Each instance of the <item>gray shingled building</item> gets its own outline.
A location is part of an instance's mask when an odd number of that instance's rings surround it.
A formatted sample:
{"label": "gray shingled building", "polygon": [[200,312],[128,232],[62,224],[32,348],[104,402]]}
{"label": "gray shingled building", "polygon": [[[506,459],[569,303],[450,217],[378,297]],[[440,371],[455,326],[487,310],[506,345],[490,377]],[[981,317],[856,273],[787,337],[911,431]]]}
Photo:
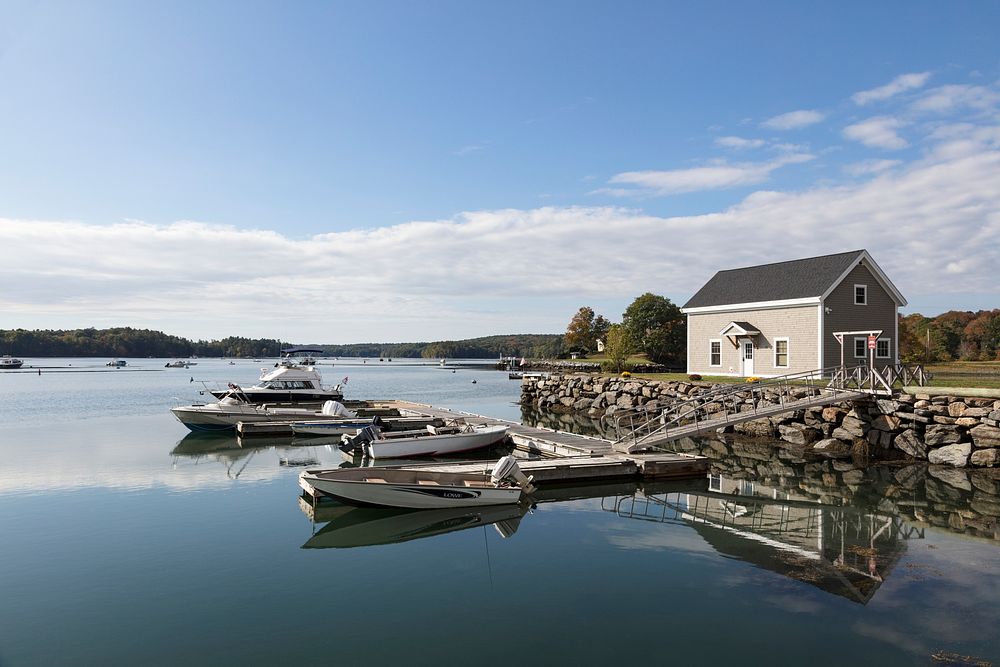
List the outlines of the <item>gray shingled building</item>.
{"label": "gray shingled building", "polygon": [[687,372],[707,375],[772,377],[846,364],[852,366],[870,362],[873,356],[876,365],[896,364],[898,360],[898,309],[908,303],[865,249],[842,253],[717,272],[681,309],[687,316]]}

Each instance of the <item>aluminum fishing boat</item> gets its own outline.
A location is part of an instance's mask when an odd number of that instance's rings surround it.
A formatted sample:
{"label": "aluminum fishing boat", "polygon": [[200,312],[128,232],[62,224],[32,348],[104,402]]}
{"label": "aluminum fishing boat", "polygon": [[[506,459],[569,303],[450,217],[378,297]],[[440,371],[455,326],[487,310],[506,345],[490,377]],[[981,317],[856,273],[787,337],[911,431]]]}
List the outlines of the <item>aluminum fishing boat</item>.
{"label": "aluminum fishing boat", "polygon": [[299,476],[302,486],[351,504],[420,509],[510,504],[519,502],[523,495],[533,493],[532,479],[521,472],[513,456],[507,456],[499,460],[489,473],[442,472],[418,468],[341,468],[329,470],[306,470]]}

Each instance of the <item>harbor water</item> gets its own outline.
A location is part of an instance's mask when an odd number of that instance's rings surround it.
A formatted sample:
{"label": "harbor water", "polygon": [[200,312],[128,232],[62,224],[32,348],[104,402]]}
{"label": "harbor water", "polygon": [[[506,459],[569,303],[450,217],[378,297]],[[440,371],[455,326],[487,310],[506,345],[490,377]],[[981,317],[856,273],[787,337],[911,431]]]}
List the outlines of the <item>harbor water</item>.
{"label": "harbor water", "polygon": [[[129,359],[125,368],[108,368],[105,359],[28,359],[23,370],[0,372],[0,666],[72,665],[367,664],[612,664],[928,665],[1000,663],[1000,579],[999,478],[898,467],[870,469],[776,453],[769,444],[708,439],[694,446],[713,458],[712,476],[687,482],[619,483],[540,490],[533,508],[402,512],[325,504],[316,511],[301,501],[297,479],[304,466],[353,466],[332,444],[289,439],[239,442],[234,436],[191,435],[168,411],[174,405],[203,401],[205,384],[251,384],[273,361],[200,359],[190,368],[164,368],[169,359]],[[444,365],[420,360],[323,360],[318,367],[328,384],[342,383],[347,399],[402,399],[520,422],[519,384],[484,361]]]}

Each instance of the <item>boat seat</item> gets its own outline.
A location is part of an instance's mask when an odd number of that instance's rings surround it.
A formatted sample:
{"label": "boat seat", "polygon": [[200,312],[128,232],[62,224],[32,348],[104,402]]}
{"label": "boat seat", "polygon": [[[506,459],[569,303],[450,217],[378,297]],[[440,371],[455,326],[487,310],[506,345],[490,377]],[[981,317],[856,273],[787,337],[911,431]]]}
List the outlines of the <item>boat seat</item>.
{"label": "boat seat", "polygon": [[461,432],[461,428],[456,426],[443,426],[427,425],[426,428],[427,432],[432,435],[436,435],[453,434]]}
{"label": "boat seat", "polygon": [[369,478],[365,478],[366,483],[367,482],[380,483],[386,483],[386,480],[381,478],[367,477]]}
{"label": "boat seat", "polygon": [[432,480],[418,480],[418,484],[421,485],[439,485],[439,482]]}

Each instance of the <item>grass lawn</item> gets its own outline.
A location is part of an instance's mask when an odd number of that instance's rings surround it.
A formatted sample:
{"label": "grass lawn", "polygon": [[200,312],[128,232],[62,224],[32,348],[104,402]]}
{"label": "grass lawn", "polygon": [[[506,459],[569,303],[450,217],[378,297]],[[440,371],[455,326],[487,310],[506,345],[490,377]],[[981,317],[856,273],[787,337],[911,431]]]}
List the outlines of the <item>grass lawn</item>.
{"label": "grass lawn", "polygon": [[[950,362],[924,364],[925,369],[933,375],[929,386],[984,388],[995,389],[1000,388],[1000,361],[986,361],[974,362],[956,361]],[[666,381],[690,381],[687,373],[633,373],[632,377],[644,379]],[[701,382],[714,383],[743,383],[746,379],[737,377],[702,375]],[[600,355],[591,355],[584,359],[570,360],[560,360],[569,363],[593,364],[607,362],[607,357]],[[629,357],[628,364],[639,364],[648,363],[648,359],[643,355]],[[616,374],[609,372],[601,372],[610,376]]]}
{"label": "grass lawn", "polygon": [[934,375],[929,386],[991,388],[1000,388],[1000,361],[980,361],[976,362],[954,361],[956,362],[933,363],[925,365],[925,369]]}

